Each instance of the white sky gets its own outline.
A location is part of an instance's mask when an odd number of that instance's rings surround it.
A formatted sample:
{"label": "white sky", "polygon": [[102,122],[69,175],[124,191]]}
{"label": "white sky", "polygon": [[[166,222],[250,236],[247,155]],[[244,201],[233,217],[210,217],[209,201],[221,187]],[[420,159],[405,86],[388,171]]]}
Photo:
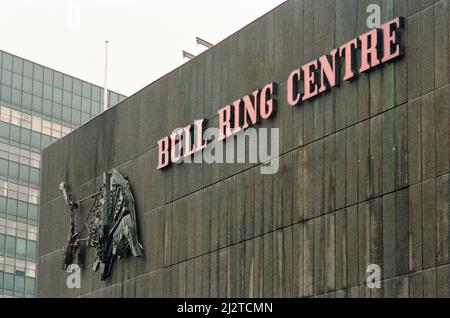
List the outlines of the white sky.
{"label": "white sky", "polygon": [[0,15],[0,49],[93,83],[103,86],[104,50],[104,40],[109,40],[108,77],[109,89],[126,95],[130,95],[185,62],[182,58],[182,50],[197,54],[205,49],[195,43],[195,35],[213,43],[217,43],[283,2],[282,0],[90,0],[2,0]]}

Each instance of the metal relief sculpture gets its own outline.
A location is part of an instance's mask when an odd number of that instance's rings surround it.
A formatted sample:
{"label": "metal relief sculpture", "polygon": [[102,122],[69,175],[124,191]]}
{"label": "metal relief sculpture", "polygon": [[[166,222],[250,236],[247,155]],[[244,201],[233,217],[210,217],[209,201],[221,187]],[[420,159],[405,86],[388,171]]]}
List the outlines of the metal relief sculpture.
{"label": "metal relief sculpture", "polygon": [[[73,200],[67,186],[64,182],[59,185],[69,206],[70,212],[70,226],[67,246],[63,258],[62,269],[66,270],[70,264],[74,264],[82,265],[80,254],[81,243],[87,240],[88,246],[95,248],[95,257],[92,269],[97,272],[99,268],[101,272],[101,281],[110,276],[113,263],[116,258],[120,259],[130,251],[134,256],[138,257],[143,256],[143,248],[138,239],[135,210],[135,202],[128,181],[116,170],[114,169],[103,174],[103,182],[99,191],[89,196],[78,201]],[[81,231],[77,231],[75,217],[81,203],[91,198],[95,199]],[[85,238],[81,238],[81,234],[87,229],[90,234]]]}

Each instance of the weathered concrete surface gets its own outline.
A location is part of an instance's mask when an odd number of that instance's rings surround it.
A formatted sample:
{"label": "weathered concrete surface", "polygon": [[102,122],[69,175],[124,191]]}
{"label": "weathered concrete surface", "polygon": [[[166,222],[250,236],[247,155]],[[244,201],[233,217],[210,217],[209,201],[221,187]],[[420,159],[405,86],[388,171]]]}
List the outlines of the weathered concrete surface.
{"label": "weathered concrete surface", "polygon": [[[406,55],[403,59],[379,68],[299,107],[288,107],[283,92],[289,71],[341,44],[366,30],[366,6],[374,0],[294,0],[286,2],[186,64],[168,74],[43,151],[38,273],[38,297],[306,297],[315,296],[348,297],[449,297],[449,245],[449,0],[380,0],[384,21],[398,15],[406,17]],[[256,165],[176,165],[163,172],[156,170],[156,140],[196,118],[207,118],[216,123],[216,110],[270,81],[280,82],[279,108],[276,118],[263,122],[262,127],[279,127],[281,139],[280,172],[275,175],[261,175]],[[82,271],[82,289],[69,290],[65,284],[67,274],[59,269],[68,224],[67,209],[57,185],[66,179],[78,198],[98,190],[102,172],[115,167],[129,179],[136,199],[140,237],[145,249],[145,258],[128,257],[115,264],[111,278],[104,283],[90,269],[92,250],[86,253],[86,266]],[[382,267],[382,289],[365,288],[366,267],[374,262]],[[84,208],[80,220],[88,213]]]}

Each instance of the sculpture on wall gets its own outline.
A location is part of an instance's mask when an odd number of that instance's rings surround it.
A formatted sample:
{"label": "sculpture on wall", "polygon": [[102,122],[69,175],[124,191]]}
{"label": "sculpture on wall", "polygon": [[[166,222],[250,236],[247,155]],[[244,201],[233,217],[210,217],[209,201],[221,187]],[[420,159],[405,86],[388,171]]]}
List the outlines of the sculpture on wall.
{"label": "sculpture on wall", "polygon": [[[99,191],[89,196],[78,201],[74,201],[67,186],[64,182],[60,184],[60,189],[63,191],[64,197],[69,206],[70,212],[70,226],[68,240],[62,263],[62,269],[66,270],[70,264],[77,264],[81,266],[83,262],[80,256],[80,250],[83,242],[87,241],[89,246],[95,248],[95,257],[92,269],[97,272],[100,267],[102,281],[110,276],[113,263],[116,258],[120,259],[130,251],[134,256],[138,257],[143,256],[143,248],[138,239],[134,199],[128,181],[116,170],[114,169],[109,172],[103,173],[103,182]],[[94,201],[81,231],[77,231],[75,216],[82,202],[93,197]],[[89,233],[88,238],[81,238],[81,234],[87,229]]]}

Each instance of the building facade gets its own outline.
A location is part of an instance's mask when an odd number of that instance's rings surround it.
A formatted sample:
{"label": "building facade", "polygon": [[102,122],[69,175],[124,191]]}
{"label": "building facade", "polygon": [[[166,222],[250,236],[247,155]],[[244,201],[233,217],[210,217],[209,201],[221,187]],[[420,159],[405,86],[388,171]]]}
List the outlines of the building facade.
{"label": "building facade", "polygon": [[[449,0],[289,0],[205,52],[138,92],[116,107],[103,113],[43,151],[41,204],[37,292],[42,297],[450,297],[449,180]],[[260,164],[173,164],[161,170],[158,141],[174,131],[202,118],[208,119],[208,127],[219,127],[219,109],[272,82],[278,83],[276,116],[263,120],[256,127],[280,129],[279,171],[274,174],[260,174]],[[102,173],[114,168],[128,178],[135,197],[140,240],[144,247],[144,258],[127,257],[115,263],[110,278],[103,282],[91,268],[93,250],[86,248],[80,288],[67,288],[68,273],[59,270],[69,225],[68,209],[58,185],[62,180],[68,183],[77,199],[97,191],[102,183]],[[363,73],[352,80],[341,80],[340,86],[295,106],[290,105],[289,73],[369,31],[367,6],[377,3],[381,9],[381,24],[403,16],[405,24],[401,34],[404,56]],[[372,272],[379,275],[380,288],[369,288],[367,280]],[[88,204],[81,206],[78,218],[83,221],[90,211]],[[342,72],[339,77],[344,79],[345,62],[341,60]],[[372,58],[379,58],[375,46]],[[312,84],[316,77],[308,76]]]}
{"label": "building facade", "polygon": [[[100,113],[103,107],[103,89],[97,86],[0,50],[1,79],[0,92],[0,297],[35,297],[38,226],[39,215],[41,150],[62,137]],[[109,100],[111,105],[115,105],[126,97],[110,91]]]}

